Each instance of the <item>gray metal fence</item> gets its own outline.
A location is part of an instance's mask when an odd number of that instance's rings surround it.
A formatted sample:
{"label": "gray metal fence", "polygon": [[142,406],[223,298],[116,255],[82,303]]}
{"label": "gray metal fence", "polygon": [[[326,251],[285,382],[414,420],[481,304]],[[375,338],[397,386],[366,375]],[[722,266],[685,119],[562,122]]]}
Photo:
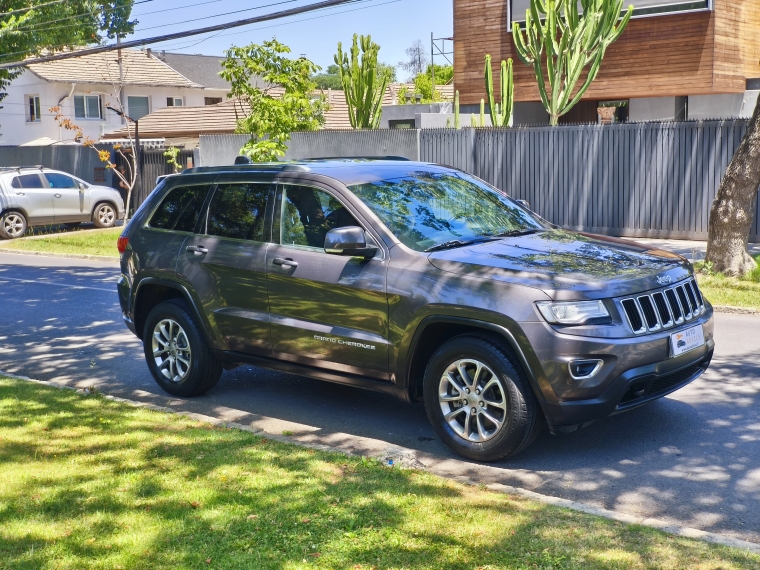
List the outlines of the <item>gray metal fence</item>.
{"label": "gray metal fence", "polygon": [[39,165],[68,172],[90,183],[111,185],[111,173],[105,168],[105,164],[100,161],[97,154],[93,149],[75,145],[56,145],[52,146],[32,146],[28,147],[14,146],[0,146],[0,166],[34,166]]}

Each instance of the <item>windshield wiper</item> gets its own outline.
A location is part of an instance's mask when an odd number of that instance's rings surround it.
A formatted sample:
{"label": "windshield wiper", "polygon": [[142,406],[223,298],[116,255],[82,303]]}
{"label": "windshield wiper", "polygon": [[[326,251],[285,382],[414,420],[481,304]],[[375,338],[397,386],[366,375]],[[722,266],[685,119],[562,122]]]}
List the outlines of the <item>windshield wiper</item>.
{"label": "windshield wiper", "polygon": [[516,237],[520,236],[529,235],[535,233],[546,231],[545,229],[539,228],[529,228],[531,229],[516,230],[512,230],[498,234],[497,233],[496,237]]}
{"label": "windshield wiper", "polygon": [[490,235],[489,237],[466,240],[450,240],[426,249],[425,252],[431,252],[462,247],[470,245],[492,241],[499,238]]}

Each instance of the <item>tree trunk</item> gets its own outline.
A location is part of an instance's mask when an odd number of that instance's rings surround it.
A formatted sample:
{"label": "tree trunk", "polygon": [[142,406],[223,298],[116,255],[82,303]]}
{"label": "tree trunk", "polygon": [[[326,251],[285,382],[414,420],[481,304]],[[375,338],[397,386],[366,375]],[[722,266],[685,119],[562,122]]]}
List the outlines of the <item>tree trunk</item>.
{"label": "tree trunk", "polygon": [[758,266],[747,250],[748,238],[753,221],[760,179],[760,98],[759,98],[746,134],[731,161],[719,188],[711,208],[709,223],[709,232],[706,261],[712,263],[712,270],[723,272],[729,275],[742,275]]}

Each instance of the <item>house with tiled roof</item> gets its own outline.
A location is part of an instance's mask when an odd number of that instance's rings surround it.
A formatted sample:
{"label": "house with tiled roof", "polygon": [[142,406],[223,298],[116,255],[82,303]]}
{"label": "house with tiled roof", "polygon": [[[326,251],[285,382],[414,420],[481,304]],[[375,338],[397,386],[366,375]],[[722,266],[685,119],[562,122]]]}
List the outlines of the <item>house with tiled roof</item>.
{"label": "house with tiled roof", "polygon": [[[155,140],[163,139],[165,146],[175,146],[189,150],[197,145],[200,135],[223,134],[231,134],[235,132],[238,121],[246,116],[248,110],[237,100],[228,100],[220,104],[200,107],[166,108],[159,109],[142,119],[139,125],[140,137]],[[344,92],[336,90],[325,90],[318,93],[324,95],[329,107],[325,114],[325,122],[323,128],[327,130],[338,130],[351,129],[347,104]],[[126,127],[105,135],[100,139],[104,142],[126,139],[127,135]],[[393,100],[392,90],[389,86],[384,97],[384,104],[391,104]],[[283,89],[271,87],[268,92],[274,96],[281,94]]]}
{"label": "house with tiled roof", "polygon": [[[84,136],[97,140],[109,133],[121,130],[124,126],[123,119],[108,107],[120,108],[119,99],[123,100],[126,114],[137,121],[164,108],[199,107],[217,104],[225,100],[230,87],[217,75],[221,68],[221,58],[208,56],[177,56],[177,68],[169,63],[171,54],[157,54],[148,50],[123,49],[120,67],[118,52],[112,51],[45,63],[30,65],[7,89],[7,96],[0,105],[0,145],[19,145],[36,141],[52,140],[60,143],[70,141],[75,133],[60,128],[51,109],[59,106],[63,116],[82,129]],[[119,95],[122,78],[123,94]]]}

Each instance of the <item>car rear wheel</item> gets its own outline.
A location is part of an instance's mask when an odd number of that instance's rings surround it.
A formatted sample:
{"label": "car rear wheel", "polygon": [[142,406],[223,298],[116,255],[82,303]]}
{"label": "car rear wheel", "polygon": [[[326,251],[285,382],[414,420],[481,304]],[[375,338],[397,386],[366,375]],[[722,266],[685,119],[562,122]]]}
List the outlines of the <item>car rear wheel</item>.
{"label": "car rear wheel", "polygon": [[106,203],[102,203],[97,205],[94,211],[93,220],[94,225],[99,228],[109,228],[115,225],[117,216],[115,208],[110,204]]}
{"label": "car rear wheel", "polygon": [[0,237],[7,239],[13,239],[21,237],[25,234],[28,226],[27,220],[22,213],[15,211],[9,211],[4,213],[0,217]]}
{"label": "car rear wheel", "polygon": [[530,445],[538,435],[542,424],[542,413],[526,377],[509,348],[491,338],[475,335],[463,335],[450,340],[439,348],[431,358],[426,370],[423,383],[424,398],[428,417],[442,441],[458,454],[475,461],[494,461],[515,455]]}
{"label": "car rear wheel", "polygon": [[148,366],[154,378],[161,388],[174,396],[189,397],[202,395],[215,386],[222,373],[222,365],[214,356],[195,318],[186,304],[179,300],[171,300],[159,304],[150,312],[146,320],[143,336],[144,351]]}

